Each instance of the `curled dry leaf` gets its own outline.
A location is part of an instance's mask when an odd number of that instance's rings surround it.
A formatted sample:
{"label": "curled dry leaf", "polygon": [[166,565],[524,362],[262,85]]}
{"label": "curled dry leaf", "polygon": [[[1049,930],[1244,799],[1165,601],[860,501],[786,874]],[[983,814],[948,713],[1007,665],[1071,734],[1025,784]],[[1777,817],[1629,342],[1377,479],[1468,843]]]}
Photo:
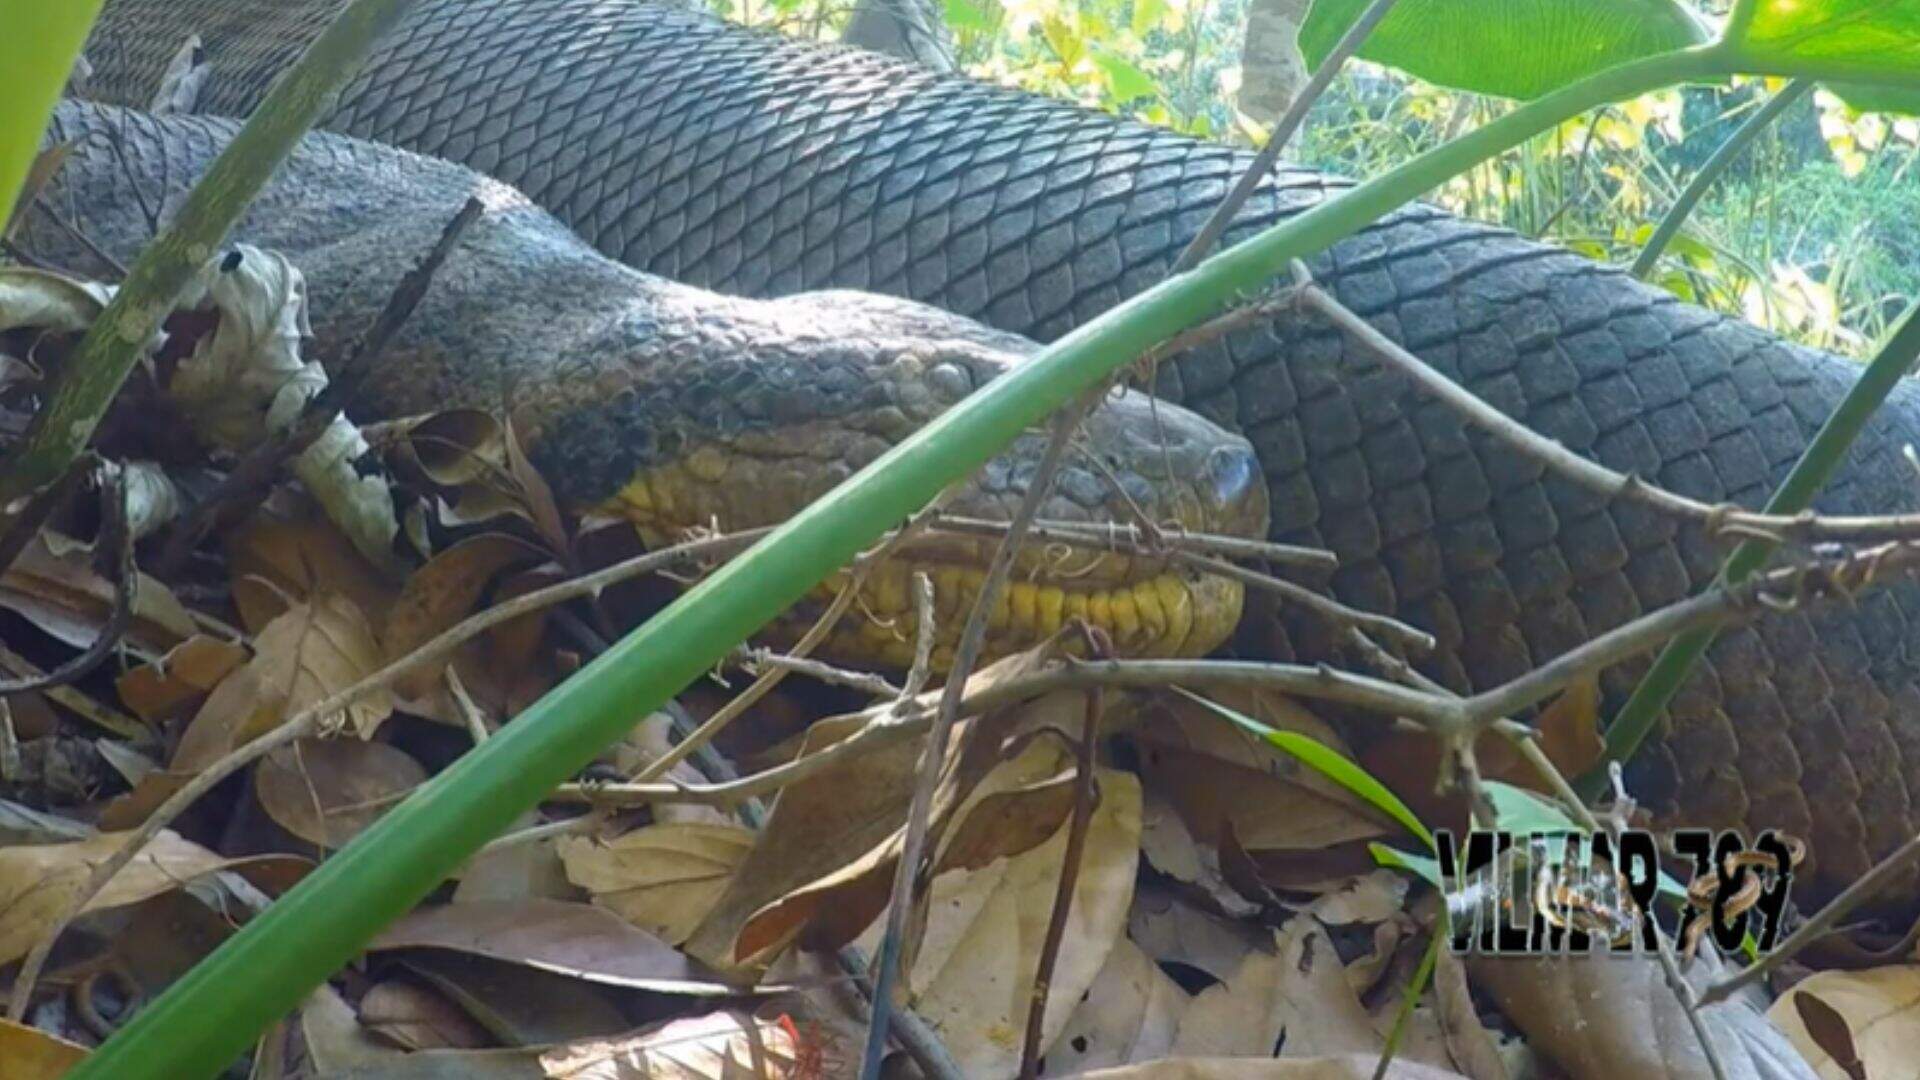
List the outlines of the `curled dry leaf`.
{"label": "curled dry leaf", "polygon": [[[1536,1050],[1553,1059],[1574,1080],[1609,1080],[1626,1075],[1644,1080],[1705,1080],[1712,1075],[1692,1028],[1666,982],[1658,961],[1649,955],[1537,958],[1473,956],[1468,971]],[[1810,1080],[1815,1074],[1781,1032],[1748,999],[1735,999],[1703,1010],[1702,1019],[1732,1080]],[[1697,991],[1721,976],[1724,967],[1715,959],[1703,954],[1685,973]]]}
{"label": "curled dry leaf", "polygon": [[387,980],[372,987],[361,1000],[358,1012],[361,1024],[371,1034],[405,1050],[412,1051],[439,1049],[474,1049],[492,1045],[489,1033],[444,996],[415,984],[398,980]]}
{"label": "curled dry leaf", "polygon": [[1849,1080],[1863,1075],[1875,1080],[1911,1074],[1920,1058],[1920,965],[1896,965],[1865,970],[1819,972],[1794,986],[1769,1008],[1767,1016],[1813,1065],[1822,1080]]}
{"label": "curled dry leaf", "polygon": [[[55,919],[62,916],[96,866],[111,858],[130,837],[123,833],[104,833],[76,842],[0,848],[0,965],[24,956]],[[86,905],[85,911],[92,912],[128,905],[183,885],[195,877],[234,865],[238,860],[227,860],[171,831],[163,830],[106,884]]]}
{"label": "curled dry leaf", "polygon": [[259,763],[254,774],[254,792],[261,806],[277,825],[300,839],[326,849],[339,849],[428,778],[425,769],[409,755],[389,744],[351,739],[303,739],[275,750]]}
{"label": "curled dry leaf", "polygon": [[1189,995],[1160,969],[1149,956],[1124,935],[1113,946],[1104,965],[1045,1054],[1043,1076],[1071,1076],[1093,1069],[1157,1059],[1170,1052],[1180,1020],[1190,1001]]}
{"label": "curled dry leaf", "polygon": [[594,905],[550,900],[529,900],[513,902],[463,903],[419,908],[394,923],[368,946],[369,951],[422,948],[442,949],[482,956],[587,981],[659,993],[708,996],[730,993],[735,989],[711,971],[653,935]]}
{"label": "curled dry leaf", "polygon": [[199,707],[211,691],[230,673],[250,658],[251,654],[243,645],[203,635],[196,635],[183,642],[158,659],[134,668],[119,677],[116,686],[122,703],[148,724],[157,726],[168,723]]}
{"label": "curled dry leaf", "polygon": [[596,903],[675,945],[687,940],[725,890],[729,879],[753,846],[754,834],[740,827],[680,823],[642,827],[610,841],[578,837],[563,837],[556,846],[570,880],[590,893]]}
{"label": "curled dry leaf", "polygon": [[[1063,826],[1045,844],[978,870],[949,872],[935,877],[929,889],[925,925],[908,980],[916,1010],[937,1031],[966,1076],[1002,1076],[1016,1073],[1034,976],[1064,861],[1068,830]],[[1042,1047],[1051,1046],[1105,964],[1109,952],[1123,936],[1138,860],[1141,800],[1138,780],[1129,772],[1099,770],[1100,802],[1090,821],[1064,935],[1055,964],[1042,1031]]]}
{"label": "curled dry leaf", "polygon": [[[513,565],[542,558],[541,553],[516,538],[500,533],[490,533],[466,539],[440,552],[409,577],[388,614],[381,638],[386,662],[398,660],[469,615],[495,577]],[[445,660],[414,665],[396,680],[395,691],[403,698],[415,698],[427,693],[445,668]]]}
{"label": "curled dry leaf", "polygon": [[[0,578],[0,606],[14,611],[51,636],[73,648],[83,649],[94,643],[113,610],[117,587],[94,569],[92,547],[45,531],[30,540]],[[158,656],[195,635],[197,627],[192,617],[164,585],[140,573],[125,640],[139,652]]]}
{"label": "curled dry leaf", "polygon": [[1197,995],[1183,1019],[1173,1048],[1176,1056],[1229,1055],[1271,1057],[1308,1057],[1351,1052],[1377,1053],[1384,1044],[1351,987],[1343,965],[1323,927],[1309,915],[1299,915],[1275,935],[1275,953],[1252,952],[1230,979]]}
{"label": "curled dry leaf", "polygon": [[1473,1080],[1508,1080],[1509,1070],[1493,1036],[1482,1024],[1475,1010],[1470,992],[1464,963],[1448,949],[1443,948],[1438,951],[1433,977],[1434,999],[1438,1005],[1435,1012],[1452,1063]]}
{"label": "curled dry leaf", "polygon": [[800,1054],[793,1025],[783,1017],[763,1021],[742,1013],[722,1012],[684,1019],[616,1038],[579,1041],[547,1050],[539,1058],[546,1077],[556,1080],[715,1080],[747,1077],[776,1080],[800,1076]]}

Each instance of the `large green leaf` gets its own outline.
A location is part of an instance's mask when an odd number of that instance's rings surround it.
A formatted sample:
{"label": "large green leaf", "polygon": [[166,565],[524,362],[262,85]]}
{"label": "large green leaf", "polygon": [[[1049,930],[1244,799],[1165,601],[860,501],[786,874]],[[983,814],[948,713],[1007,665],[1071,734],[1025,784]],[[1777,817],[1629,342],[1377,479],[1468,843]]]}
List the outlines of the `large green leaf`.
{"label": "large green leaf", "polygon": [[[1684,4],[1671,0],[1411,0],[1401,0],[1361,46],[1359,55],[1444,86],[1515,98],[1532,98],[1623,62],[1706,43],[1712,35]],[[1368,0],[1316,0],[1300,33],[1300,48],[1309,66],[1317,66],[1367,5]]]}
{"label": "large green leaf", "polygon": [[[1757,70],[1804,70],[1810,65],[1824,71],[1845,71],[1846,78],[1826,85],[1853,106],[1862,110],[1920,114],[1920,0],[1753,0],[1729,24],[1728,46]],[[1879,83],[1883,75],[1892,85]]]}
{"label": "large green leaf", "polygon": [[33,0],[0,0],[0,77],[6,81],[5,107],[0,107],[0,227],[10,220],[13,202],[39,151],[39,144],[48,119],[100,8],[101,0],[60,0],[56,3]]}

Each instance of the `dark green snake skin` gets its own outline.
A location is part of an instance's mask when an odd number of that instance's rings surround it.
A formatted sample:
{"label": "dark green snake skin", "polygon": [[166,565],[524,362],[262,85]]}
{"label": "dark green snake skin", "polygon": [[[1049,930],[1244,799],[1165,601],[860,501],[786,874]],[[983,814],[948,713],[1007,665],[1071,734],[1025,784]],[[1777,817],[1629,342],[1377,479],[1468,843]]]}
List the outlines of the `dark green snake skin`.
{"label": "dark green snake skin", "polygon": [[[770,296],[831,285],[906,295],[1039,339],[1051,339],[1160,278],[1250,155],[1033,96],[921,72],[875,56],[744,32],[690,12],[617,0],[423,0],[344,94],[328,127],[463,162],[518,186],[607,253],[654,273],[725,291]],[[1488,686],[1708,582],[1723,551],[1700,535],[1631,505],[1612,505],[1557,481],[1479,436],[1326,326],[1298,319],[1268,324],[1187,356],[1164,374],[1163,392],[1251,437],[1269,479],[1276,538],[1330,546],[1344,562],[1334,584],[1346,602],[1396,614],[1435,633],[1441,645],[1421,666],[1456,687]],[[1683,303],[1576,255],[1416,205],[1333,247],[1311,266],[1348,306],[1488,401],[1582,453],[1699,498],[1759,505],[1855,376],[1855,365]],[[1811,839],[1808,896],[1830,895],[1920,828],[1911,790],[1920,773],[1920,589],[1877,591],[1850,609],[1778,616],[1726,634],[1676,703],[1663,742],[1644,751],[1631,774],[1635,795],[1702,825],[1778,826]],[[97,41],[95,93],[139,102],[187,32],[202,34],[215,73],[201,109],[243,113],[333,7],[331,0],[114,0]],[[1920,436],[1920,394],[1901,386],[1821,505],[1861,513],[1910,508],[1916,480],[1898,450]],[[1344,182],[1289,168],[1260,191],[1240,220],[1250,230],[1316,204]],[[1283,611],[1247,620],[1242,649],[1268,656],[1332,656],[1311,619]],[[1611,670],[1603,685],[1616,706],[1642,667]]]}

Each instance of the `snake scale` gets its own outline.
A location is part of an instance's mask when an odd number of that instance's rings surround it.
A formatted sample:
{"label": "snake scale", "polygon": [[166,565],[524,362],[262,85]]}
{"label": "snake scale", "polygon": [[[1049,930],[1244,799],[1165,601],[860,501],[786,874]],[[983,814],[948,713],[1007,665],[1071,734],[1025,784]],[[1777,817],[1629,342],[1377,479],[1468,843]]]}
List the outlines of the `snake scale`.
{"label": "snake scale", "polygon": [[[680,8],[619,0],[421,0],[345,91],[324,127],[463,163],[516,186],[609,256],[676,281],[754,297],[836,286],[907,297],[1048,341],[1160,279],[1250,157],[1249,153],[960,77],[931,74],[873,55],[743,30]],[[1724,550],[1694,529],[1557,481],[1481,436],[1319,320],[1290,315],[1237,333],[1166,366],[1157,390],[1251,440],[1267,482],[1274,539],[1331,547],[1342,561],[1332,585],[1342,601],[1408,619],[1439,640],[1420,667],[1456,689],[1502,682],[1598,633],[1706,585]],[[1351,309],[1484,399],[1575,450],[1697,498],[1759,506],[1851,382],[1857,366],[1673,299],[1602,264],[1416,204],[1329,248],[1309,268]],[[1840,609],[1782,614],[1723,634],[1628,774],[1635,795],[1696,825],[1784,828],[1811,841],[1805,896],[1828,896],[1920,829],[1920,589],[1899,585]],[[213,71],[199,108],[241,116],[339,5],[336,0],[112,0],[96,36],[94,93],[140,103],[188,33],[201,35]],[[1899,449],[1920,437],[1920,392],[1900,386],[1818,504],[1832,512],[1879,513],[1910,507],[1915,480]],[[1234,642],[1241,653],[1280,658],[1338,655],[1313,618],[1256,605]],[[1316,205],[1347,182],[1289,166],[1259,188],[1228,240]],[[1606,672],[1603,698],[1614,707],[1645,668],[1640,662]]]}

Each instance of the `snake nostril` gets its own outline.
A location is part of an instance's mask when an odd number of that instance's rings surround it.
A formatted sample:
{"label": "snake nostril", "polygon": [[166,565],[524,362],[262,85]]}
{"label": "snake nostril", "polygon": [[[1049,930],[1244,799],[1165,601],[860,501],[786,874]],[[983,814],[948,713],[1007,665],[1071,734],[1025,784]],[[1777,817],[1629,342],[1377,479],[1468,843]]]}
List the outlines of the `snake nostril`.
{"label": "snake nostril", "polygon": [[1206,464],[1206,489],[1216,506],[1225,509],[1237,507],[1260,486],[1258,466],[1253,454],[1245,447],[1219,447],[1209,453]]}

